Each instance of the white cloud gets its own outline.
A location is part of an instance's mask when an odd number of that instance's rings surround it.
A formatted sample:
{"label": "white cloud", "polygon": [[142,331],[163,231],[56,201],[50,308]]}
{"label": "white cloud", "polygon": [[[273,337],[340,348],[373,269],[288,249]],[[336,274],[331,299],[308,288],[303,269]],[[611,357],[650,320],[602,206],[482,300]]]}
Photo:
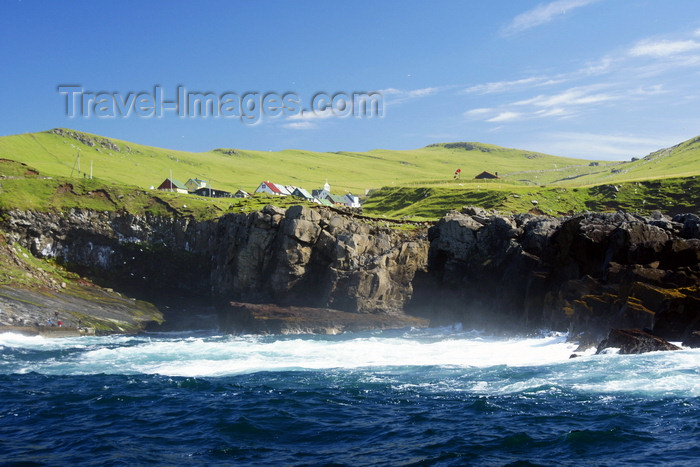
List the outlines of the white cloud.
{"label": "white cloud", "polygon": [[304,110],[304,111],[294,114],[285,118],[288,120],[309,120],[324,119],[333,117],[333,113],[329,111],[323,111],[315,112],[311,110]]}
{"label": "white cloud", "polygon": [[514,88],[521,87],[542,82],[547,80],[546,78],[536,77],[510,81],[506,81],[492,82],[481,84],[471,86],[463,90],[463,93],[470,93],[487,94],[499,92],[504,92],[512,90]]}
{"label": "white cloud", "polygon": [[647,56],[650,57],[665,57],[675,55],[700,49],[700,43],[693,40],[676,41],[662,40],[657,41],[649,40],[645,40],[636,44],[629,52],[630,56],[641,57]]}
{"label": "white cloud", "polygon": [[478,116],[493,112],[493,109],[489,108],[475,108],[477,109],[472,109],[467,111],[462,114],[465,116]]}
{"label": "white cloud", "polygon": [[284,128],[296,130],[308,130],[317,128],[317,127],[314,123],[307,121],[300,121],[302,122],[297,122],[287,123],[282,125]]}
{"label": "white cloud", "polygon": [[565,15],[568,11],[594,3],[599,0],[558,0],[546,4],[542,4],[515,17],[508,26],[502,29],[502,34],[507,36],[516,34],[524,31],[550,22],[560,16]]}
{"label": "white cloud", "polygon": [[495,116],[485,121],[490,122],[501,122],[514,120],[520,118],[521,114],[517,112],[508,111],[504,111]]}
{"label": "white cloud", "polygon": [[394,88],[389,88],[378,91],[386,99],[385,103],[397,104],[416,99],[427,97],[435,94],[442,89],[438,87],[425,87],[427,88],[422,88],[410,90],[402,90]]}
{"label": "white cloud", "polygon": [[578,158],[610,160],[628,160],[632,157],[642,157],[654,151],[677,143],[677,141],[666,138],[659,138],[637,135],[622,135],[600,134],[585,132],[558,132],[541,135],[541,139],[537,141],[520,142],[521,147],[527,147],[545,153]]}
{"label": "white cloud", "polygon": [[437,87],[428,87],[426,88],[419,89],[408,91],[408,93],[407,94],[409,98],[417,98],[429,96],[434,94],[439,91]]}
{"label": "white cloud", "polygon": [[594,94],[588,93],[588,87],[580,87],[578,88],[572,88],[558,94],[550,95],[539,95],[533,98],[516,102],[512,105],[533,105],[537,107],[556,107],[582,105],[593,104],[618,99],[618,97],[610,94]]}

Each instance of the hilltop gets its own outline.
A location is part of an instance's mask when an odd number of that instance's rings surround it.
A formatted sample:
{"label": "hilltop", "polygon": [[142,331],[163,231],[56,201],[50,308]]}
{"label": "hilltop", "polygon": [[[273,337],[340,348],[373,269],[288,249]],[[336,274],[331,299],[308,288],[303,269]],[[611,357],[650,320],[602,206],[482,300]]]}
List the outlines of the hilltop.
{"label": "hilltop", "polygon": [[[319,188],[328,180],[334,193],[369,194],[364,200],[365,213],[374,216],[403,217],[419,220],[440,218],[447,211],[469,205],[512,212],[532,211],[558,215],[587,210],[625,210],[644,214],[657,209],[672,214],[697,211],[700,207],[698,182],[695,177],[700,174],[700,137],[627,161],[610,162],[568,158],[475,142],[436,143],[414,150],[379,149],[366,152],[316,152],[300,150],[286,150],[273,152],[223,148],[198,153],[153,147],[67,129],[59,128],[43,132],[0,137],[0,159],[19,161],[27,165],[16,169],[5,163],[4,178],[21,178],[26,180],[6,180],[0,205],[27,208],[46,207],[87,207],[188,214],[212,218],[234,209],[239,212],[258,208],[272,201],[261,199],[247,202],[207,200],[187,195],[178,196],[149,190],[171,175],[183,182],[190,178],[204,179],[214,188],[234,192],[240,189],[251,192],[264,180],[304,187],[308,190]],[[474,176],[485,171],[498,176],[491,180],[476,180]],[[124,186],[132,190],[125,198]],[[277,197],[274,202],[288,204]],[[88,179],[91,173],[98,181]],[[8,196],[15,189],[16,195]]]}
{"label": "hilltop", "polygon": [[300,150],[286,150],[273,152],[223,148],[197,153],[153,147],[67,129],[59,128],[43,132],[0,137],[0,157],[24,162],[43,173],[64,177],[77,175],[77,154],[81,156],[81,172],[88,175],[92,167],[93,176],[109,182],[133,185],[145,188],[159,184],[172,173],[173,178],[183,181],[195,177],[209,181],[211,186],[234,192],[240,188],[251,192],[263,180],[305,187],[309,190],[322,187],[327,178],[334,190],[363,194],[366,190],[385,186],[422,183],[450,183],[456,169],[462,168],[462,178],[470,178],[483,171],[498,172],[509,180],[513,178],[506,173],[516,173],[560,167],[589,167],[590,160],[572,159],[478,143],[452,143],[436,144],[413,150],[374,150],[366,152],[316,152]]}

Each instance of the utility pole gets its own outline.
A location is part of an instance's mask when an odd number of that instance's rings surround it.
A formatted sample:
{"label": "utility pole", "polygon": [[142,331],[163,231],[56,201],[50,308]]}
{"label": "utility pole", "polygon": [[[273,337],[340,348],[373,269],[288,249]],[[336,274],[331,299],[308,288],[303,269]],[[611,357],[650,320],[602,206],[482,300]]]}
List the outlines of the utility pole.
{"label": "utility pole", "polygon": [[72,177],[75,170],[77,165],[77,171],[79,176],[81,171],[80,168],[80,149],[78,149],[78,153],[73,167],[71,171],[71,175],[70,176]]}

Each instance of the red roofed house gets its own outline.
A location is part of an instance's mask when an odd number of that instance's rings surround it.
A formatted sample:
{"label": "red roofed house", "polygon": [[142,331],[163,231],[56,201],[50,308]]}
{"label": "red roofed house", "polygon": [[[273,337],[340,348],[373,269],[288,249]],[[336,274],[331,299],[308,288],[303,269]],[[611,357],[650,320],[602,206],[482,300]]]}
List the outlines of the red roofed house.
{"label": "red roofed house", "polygon": [[186,186],[177,180],[168,178],[156,189],[160,190],[181,193],[185,194],[189,192]]}
{"label": "red roofed house", "polygon": [[284,186],[275,184],[268,181],[263,181],[255,191],[255,193],[266,193],[274,195],[283,196],[287,196],[291,194]]}

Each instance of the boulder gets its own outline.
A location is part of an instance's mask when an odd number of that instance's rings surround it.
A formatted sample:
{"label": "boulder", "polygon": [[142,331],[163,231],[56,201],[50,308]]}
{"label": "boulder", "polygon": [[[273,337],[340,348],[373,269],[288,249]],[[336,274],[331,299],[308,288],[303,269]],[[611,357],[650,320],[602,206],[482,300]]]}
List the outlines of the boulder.
{"label": "boulder", "polygon": [[699,348],[700,348],[700,331],[694,331],[684,340],[682,344],[684,347]]}
{"label": "boulder", "polygon": [[607,338],[600,343],[597,348],[596,354],[601,354],[605,349],[612,348],[620,348],[620,354],[637,354],[655,351],[660,351],[681,350],[680,348],[666,341],[643,330],[637,329],[612,329]]}

